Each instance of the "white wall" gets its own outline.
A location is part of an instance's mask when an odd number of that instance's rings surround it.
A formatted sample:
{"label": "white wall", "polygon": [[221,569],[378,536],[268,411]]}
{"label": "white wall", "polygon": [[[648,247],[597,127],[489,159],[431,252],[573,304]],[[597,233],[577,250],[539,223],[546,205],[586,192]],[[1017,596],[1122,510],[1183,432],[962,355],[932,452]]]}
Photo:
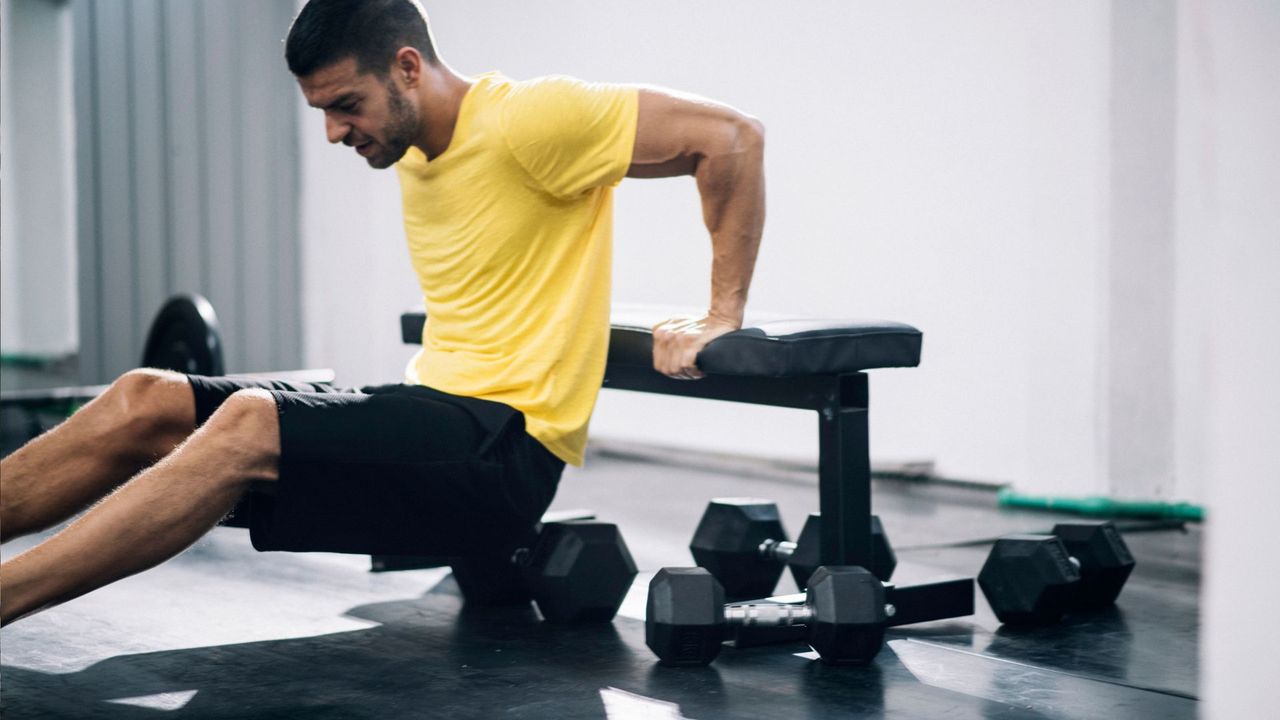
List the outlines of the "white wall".
{"label": "white wall", "polygon": [[[463,74],[498,69],[517,79],[560,71],[589,79],[660,84],[717,98],[762,118],[768,127],[769,218],[750,307],[818,315],[880,317],[914,323],[926,332],[922,367],[873,372],[872,451],[876,461],[933,460],[943,476],[1016,484],[1023,491],[1203,500],[1205,409],[1205,345],[1202,266],[1207,254],[1188,231],[1196,222],[1171,184],[1173,169],[1196,172],[1180,117],[1170,118],[1185,91],[1184,14],[1161,2],[771,2],[765,1],[605,3],[582,0],[514,4],[489,0],[455,3],[426,1],[442,55]],[[333,365],[351,382],[395,380],[410,352],[397,341],[395,315],[418,295],[405,261],[394,176],[368,170],[351,153],[324,146],[320,114],[304,110],[304,228],[308,363]],[[617,300],[706,306],[710,250],[691,180],[626,181],[618,192],[614,295]],[[593,421],[593,436],[811,461],[818,450],[812,414],[606,391]]]}
{"label": "white wall", "polygon": [[[1102,443],[1103,474],[1111,493],[1140,497],[1170,497],[1178,478],[1174,465],[1175,409],[1175,273],[1174,190],[1176,115],[1176,6],[1163,0],[1124,0],[1111,3],[1109,109],[1108,229],[1102,294],[1106,310],[1101,324],[1103,343],[1100,349],[1103,389],[1097,423]],[[1195,478],[1183,477],[1182,490],[1191,490]]]}
{"label": "white wall", "polygon": [[[591,79],[655,83],[715,97],[761,117],[768,126],[769,219],[751,306],[763,310],[888,318],[916,323],[927,332],[923,367],[874,374],[873,448],[878,459],[936,459],[943,474],[999,481],[1036,479],[1080,488],[1099,482],[1093,420],[1097,399],[1098,265],[1106,230],[1107,5],[1100,3],[806,3],[802,8],[770,2],[563,3],[426,3],[443,56],[464,74],[499,69],[516,78],[560,71]],[[304,158],[309,211],[308,301],[355,302],[383,314],[307,324],[315,333],[333,327],[332,338],[309,341],[309,363],[335,363],[345,376],[394,378],[407,351],[380,342],[395,334],[391,316],[413,293],[395,217],[399,208],[389,175],[366,171],[322,144],[319,117],[308,117]],[[691,180],[626,182],[618,193],[615,299],[705,306],[710,252]],[[596,435],[808,459],[816,455],[815,421],[809,414],[604,392],[593,427]],[[386,282],[333,284],[355,260],[380,271]],[[376,225],[335,232],[354,215],[376,220]],[[362,239],[340,250],[339,237],[352,232]]]}
{"label": "white wall", "polygon": [[0,344],[5,352],[58,355],[74,351],[77,345],[74,177],[74,147],[71,92],[71,25],[68,4],[59,0],[7,0],[3,3],[0,96],[0,157],[0,282]]}
{"label": "white wall", "polygon": [[410,350],[400,342],[398,315],[410,305],[420,301],[420,293],[410,267],[401,224],[398,185],[393,171],[376,172],[347,147],[345,154],[325,141],[322,114],[303,104],[301,111],[301,223],[303,315],[303,354],[306,367],[334,367],[341,384],[361,385],[401,381]]}
{"label": "white wall", "polygon": [[1274,367],[1280,348],[1276,317],[1280,302],[1280,93],[1274,91],[1280,61],[1280,6],[1270,0],[1221,1],[1181,0],[1179,54],[1187,71],[1181,82],[1178,191],[1181,227],[1179,243],[1195,249],[1196,273],[1186,273],[1194,289],[1188,294],[1199,342],[1195,365],[1179,395],[1203,413],[1191,454],[1205,474],[1210,516],[1206,553],[1202,645],[1206,718],[1257,717],[1275,704],[1274,681],[1280,674],[1280,658],[1275,651],[1280,625],[1275,606],[1280,587],[1275,571],[1275,508],[1280,505],[1280,457],[1275,446],[1280,434],[1280,379]]}

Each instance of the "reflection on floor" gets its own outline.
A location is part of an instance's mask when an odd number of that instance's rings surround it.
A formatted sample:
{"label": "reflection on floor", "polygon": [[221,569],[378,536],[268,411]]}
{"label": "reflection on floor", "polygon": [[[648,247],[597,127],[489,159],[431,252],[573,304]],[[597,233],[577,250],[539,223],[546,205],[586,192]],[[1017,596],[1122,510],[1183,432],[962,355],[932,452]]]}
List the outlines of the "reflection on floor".
{"label": "reflection on floor", "polygon": [[[0,631],[0,699],[5,720],[32,718],[634,718],[746,718],[807,717],[1000,718],[1195,717],[1196,707],[1200,528],[1126,534],[1138,564],[1116,607],[1098,615],[1070,617],[1058,626],[1023,630],[1000,627],[979,594],[976,616],[892,629],[882,652],[869,668],[826,668],[802,645],[725,650],[709,669],[661,669],[644,644],[644,591],[658,567],[691,565],[686,544],[708,498],[728,495],[774,498],[793,535],[816,504],[816,483],[767,471],[740,474],[688,469],[596,453],[585,470],[568,472],[555,507],[592,507],[602,519],[618,522],[642,571],[618,618],[611,625],[573,628],[548,627],[528,608],[476,610],[464,608],[446,569],[371,574],[366,557],[314,554],[255,553],[242,529],[219,528],[175,561]],[[997,509],[990,491],[886,480],[875,485],[874,504],[899,554],[898,584],[976,573],[989,547],[964,542],[1016,531],[1046,531],[1059,516]],[[39,541],[28,537],[3,548],[6,559]]]}

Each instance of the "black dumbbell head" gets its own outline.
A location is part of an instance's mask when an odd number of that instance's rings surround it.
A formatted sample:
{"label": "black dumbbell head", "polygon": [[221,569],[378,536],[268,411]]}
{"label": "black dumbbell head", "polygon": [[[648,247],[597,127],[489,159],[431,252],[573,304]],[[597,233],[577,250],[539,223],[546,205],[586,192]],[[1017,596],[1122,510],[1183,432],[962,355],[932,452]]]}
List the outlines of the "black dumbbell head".
{"label": "black dumbbell head", "polygon": [[530,592],[544,618],[551,623],[609,622],[615,616],[637,572],[635,564],[616,525],[602,522],[573,522],[569,523],[548,523],[543,529],[529,557],[524,572]]}
{"label": "black dumbbell head", "polygon": [[809,636],[809,643],[826,664],[866,664],[876,656],[882,646],[887,618],[884,586],[881,580],[865,569],[854,566],[822,566],[811,575],[807,595],[807,603],[814,613]]}
{"label": "black dumbbell head", "polygon": [[896,557],[879,517],[871,515],[872,565],[869,569],[880,581],[888,582],[891,578],[896,567]]}
{"label": "black dumbbell head", "polygon": [[657,573],[649,585],[645,628],[647,645],[657,656],[661,664],[679,666],[701,666],[709,664],[719,653],[724,636],[724,592],[718,581],[705,568],[664,568]]}
{"label": "black dumbbell head", "polygon": [[1135,565],[1134,559],[1119,532],[1110,521],[1058,523],[1052,533],[1062,540],[1069,554],[1079,562],[1081,582],[1076,598],[1075,606],[1083,609],[1105,607],[1114,603]]}
{"label": "black dumbbell head", "polygon": [[483,607],[526,605],[532,600],[521,568],[512,563],[511,552],[499,552],[450,558],[453,577],[466,603],[473,607]]}
{"label": "black dumbbell head", "polygon": [[798,589],[805,590],[809,579],[821,565],[820,514],[812,513],[807,517],[800,534],[797,539],[795,551],[787,562]]}
{"label": "black dumbbell head", "polygon": [[[820,565],[820,514],[811,512],[796,542],[796,548],[788,563],[793,577],[799,589],[804,590],[807,586],[808,579]],[[879,579],[886,582],[890,580],[896,567],[896,557],[878,516],[872,515],[871,519],[872,545],[872,564],[868,569]]]}
{"label": "black dumbbell head", "polygon": [[749,498],[718,498],[709,503],[690,543],[690,549],[696,564],[706,569],[719,580],[728,596],[734,598],[759,597],[771,594],[782,572],[782,563],[761,557],[759,549],[765,540],[783,541],[787,539],[775,504],[764,500]]}
{"label": "black dumbbell head", "polygon": [[1080,574],[1060,539],[1049,535],[1008,535],[996,541],[978,577],[978,582],[998,619],[1005,623],[1056,623],[1071,606],[1080,581]]}

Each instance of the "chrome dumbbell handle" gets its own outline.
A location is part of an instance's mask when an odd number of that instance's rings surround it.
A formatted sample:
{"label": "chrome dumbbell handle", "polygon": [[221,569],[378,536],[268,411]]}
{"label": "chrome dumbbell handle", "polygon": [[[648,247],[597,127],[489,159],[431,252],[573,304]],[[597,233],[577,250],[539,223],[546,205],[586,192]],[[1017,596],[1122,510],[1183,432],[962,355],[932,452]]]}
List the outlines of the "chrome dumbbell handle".
{"label": "chrome dumbbell handle", "polygon": [[746,627],[756,626],[769,627],[779,627],[795,625],[807,625],[813,618],[812,608],[804,604],[789,604],[763,603],[761,604],[737,605],[725,606],[724,611],[726,623]]}
{"label": "chrome dumbbell handle", "polygon": [[[744,627],[783,627],[809,624],[814,620],[813,607],[808,604],[784,603],[760,603],[756,604],[732,604],[724,607],[725,620],[728,625]],[[887,617],[892,618],[896,613],[896,608],[891,604],[886,603],[885,612]]]}
{"label": "chrome dumbbell handle", "polygon": [[771,539],[767,539],[758,546],[757,550],[760,557],[767,559],[776,560],[785,563],[794,553],[797,546],[797,542],[787,541],[779,541]]}

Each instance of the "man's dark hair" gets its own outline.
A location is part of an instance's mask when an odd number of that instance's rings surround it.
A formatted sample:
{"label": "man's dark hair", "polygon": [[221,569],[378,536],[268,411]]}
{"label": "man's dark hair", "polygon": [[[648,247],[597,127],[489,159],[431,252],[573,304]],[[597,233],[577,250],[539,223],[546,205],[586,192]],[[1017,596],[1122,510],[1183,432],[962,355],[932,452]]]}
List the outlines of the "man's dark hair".
{"label": "man's dark hair", "polygon": [[286,42],[286,59],[289,69],[295,76],[303,77],[350,56],[356,60],[359,72],[383,76],[388,72],[397,52],[406,45],[416,48],[427,61],[434,64],[437,60],[424,12],[417,0],[310,0],[293,21]]}

